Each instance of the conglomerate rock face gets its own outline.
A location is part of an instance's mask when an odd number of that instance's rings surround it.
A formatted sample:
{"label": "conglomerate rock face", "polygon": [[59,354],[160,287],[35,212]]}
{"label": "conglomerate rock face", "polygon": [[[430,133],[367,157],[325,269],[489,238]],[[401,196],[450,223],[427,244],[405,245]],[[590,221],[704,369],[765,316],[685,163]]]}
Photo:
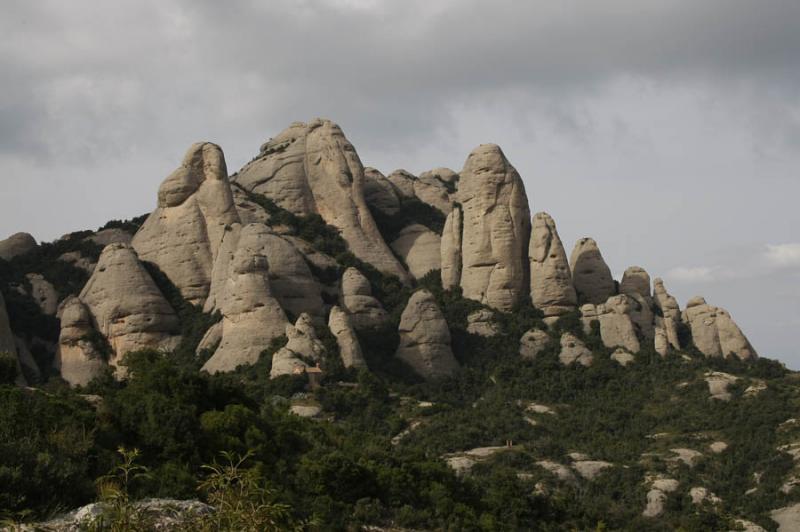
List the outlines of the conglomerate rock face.
{"label": "conglomerate rock face", "polygon": [[440,254],[441,280],[444,288],[449,289],[460,285],[461,280],[462,262],[462,256],[461,249],[462,245],[463,215],[462,211],[460,207],[455,207],[446,218],[441,239]]}
{"label": "conglomerate rock face", "polygon": [[423,225],[419,224],[412,224],[402,229],[395,240],[390,244],[393,251],[404,261],[413,277],[419,279],[431,271],[441,269],[441,237]]}
{"label": "conglomerate rock face", "polygon": [[563,314],[575,308],[577,304],[577,298],[565,250],[557,232],[554,220],[547,213],[541,212],[534,215],[533,219],[529,249],[530,269],[530,287],[532,304],[544,312],[545,317],[556,316]]}
{"label": "conglomerate rock face", "polygon": [[735,356],[743,360],[756,358],[757,354],[748,340],[733,320],[728,312],[721,308],[708,305],[702,297],[695,297],[688,302],[684,314],[685,321],[691,328],[693,343],[706,357],[724,357]]}
{"label": "conglomerate rock face", "polygon": [[23,364],[27,362],[30,369],[37,373],[38,369],[35,364],[24,350],[20,349],[20,346],[12,331],[5,301],[0,292],[0,353],[7,353],[15,358],[17,366],[17,375],[16,380],[17,384],[22,385],[28,384],[23,373]]}
{"label": "conglomerate rock face", "polygon": [[319,339],[314,328],[312,318],[306,313],[300,315],[295,324],[286,326],[287,344],[274,354],[269,378],[275,378],[281,375],[286,375],[302,373],[311,365],[319,365],[325,352],[325,347]]}
{"label": "conglomerate rock face", "polygon": [[307,124],[295,123],[262,146],[259,156],[239,171],[234,181],[246,190],[264,195],[276,202],[279,206],[297,215],[319,214],[325,222],[337,228],[353,253],[362,260],[371,264],[384,273],[395,275],[406,280],[408,275],[382,238],[365,200],[365,181],[364,168],[355,150],[337,125],[327,120],[317,119]]}
{"label": "conglomerate rock face", "polygon": [[[128,352],[147,348],[172,350],[180,340],[178,317],[157,286],[131,246],[124,244],[111,244],[105,248],[91,277],[77,298],[89,311],[94,328],[106,338],[113,352],[108,362],[116,366],[120,357]],[[82,317],[78,322],[84,322]]]}
{"label": "conglomerate rock face", "polygon": [[208,295],[213,263],[226,226],[239,221],[239,217],[228,180],[224,156],[220,147],[207,141],[191,145],[180,167],[167,177],[160,187],[158,194],[158,206],[134,237],[132,243],[142,261],[154,262],[169,278],[189,302],[202,305]]}
{"label": "conglomerate rock face", "polygon": [[530,212],[524,186],[519,175],[498,146],[487,144],[474,149],[467,159],[460,175],[457,198],[462,207],[463,217],[460,284],[464,297],[473,299],[499,310],[508,311],[529,291],[528,280],[528,250],[530,231]]}
{"label": "conglomerate rock face", "polygon": [[263,254],[265,227],[255,224],[242,227],[239,231],[229,230],[220,248],[219,262],[216,266],[213,290],[215,309],[222,313],[221,339],[215,352],[202,368],[210,373],[233,370],[240,365],[254,364],[272,339],[284,334],[288,320],[270,285],[268,258]]}
{"label": "conglomerate rock face", "polygon": [[366,362],[363,356],[362,350],[349,316],[337,306],[331,308],[328,325],[331,332],[336,339],[339,349],[342,362],[345,368],[367,368]]}
{"label": "conglomerate rock face", "polygon": [[426,290],[419,290],[413,294],[402,314],[399,326],[400,342],[396,356],[408,364],[421,376],[426,379],[433,379],[451,375],[459,368],[451,349],[451,338],[447,323],[432,294]]}

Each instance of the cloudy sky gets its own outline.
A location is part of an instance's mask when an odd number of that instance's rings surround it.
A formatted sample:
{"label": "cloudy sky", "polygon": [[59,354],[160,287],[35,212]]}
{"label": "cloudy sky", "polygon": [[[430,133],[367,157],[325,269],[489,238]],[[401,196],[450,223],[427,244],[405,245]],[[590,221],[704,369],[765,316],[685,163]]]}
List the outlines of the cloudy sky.
{"label": "cloudy sky", "polygon": [[438,165],[460,169],[468,152],[479,143],[499,143],[525,180],[533,211],[545,210],[553,215],[568,249],[581,236],[594,236],[616,275],[634,263],[663,278],[682,304],[696,293],[729,310],[760,352],[800,370],[800,208],[800,3],[795,0],[616,0],[596,1],[348,0],[281,0],[242,2],[143,0],[110,2],[5,0],[0,7],[0,236],[26,230],[42,240],[153,210],[160,181],[176,166],[190,143],[206,139],[222,145],[232,172],[257,153],[259,145],[293,121],[323,116],[340,123],[365,163],[387,172],[401,167],[417,173]]}

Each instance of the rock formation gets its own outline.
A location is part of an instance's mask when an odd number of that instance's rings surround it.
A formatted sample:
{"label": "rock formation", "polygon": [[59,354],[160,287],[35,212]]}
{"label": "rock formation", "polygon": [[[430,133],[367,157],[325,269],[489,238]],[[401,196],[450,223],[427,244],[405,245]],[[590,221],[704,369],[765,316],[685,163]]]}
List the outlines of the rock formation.
{"label": "rock formation", "polygon": [[265,228],[255,224],[242,227],[239,231],[232,230],[227,232],[221,245],[218,259],[215,265],[212,293],[214,307],[223,315],[221,338],[218,349],[202,368],[210,373],[233,370],[240,365],[255,363],[263,350],[267,348],[271,340],[285,333],[287,318],[272,290],[269,280],[269,262],[263,254]]}
{"label": "rock formation", "polygon": [[43,314],[50,315],[55,315],[58,307],[58,293],[51,283],[44,278],[41,274],[35,273],[28,273],[26,277],[31,287],[31,296],[36,302]]}
{"label": "rock formation", "polygon": [[401,199],[394,185],[380,172],[374,168],[366,167],[364,171],[365,180],[364,185],[364,195],[366,203],[369,207],[389,216],[396,214],[400,209]]}
{"label": "rock formation", "polygon": [[655,305],[660,315],[656,321],[656,327],[662,329],[669,345],[675,349],[680,349],[681,347],[678,335],[678,324],[682,321],[681,312],[676,298],[667,293],[662,279],[656,278],[653,283],[654,289],[653,297]]}
{"label": "rock formation", "polygon": [[[324,317],[324,304],[322,300],[320,286],[312,274],[303,255],[288,238],[274,234],[270,227],[257,223],[245,225],[235,224],[226,228],[211,274],[211,285],[204,309],[207,313],[219,308],[220,290],[225,286],[230,274],[230,265],[236,252],[245,255],[264,257],[268,266],[270,292],[278,301],[283,309],[295,316],[306,312],[321,322]],[[244,246],[247,250],[238,251],[240,246]]]}
{"label": "rock formation", "polygon": [[532,304],[544,312],[545,317],[558,316],[574,309],[577,303],[577,298],[565,250],[557,232],[554,220],[547,213],[539,212],[533,218],[529,249],[530,269],[530,285]]}
{"label": "rock formation", "polygon": [[407,279],[408,275],[383,241],[367,206],[364,193],[365,182],[364,169],[353,147],[338,126],[327,120],[318,119],[307,124],[295,123],[262,146],[258,157],[241,169],[233,180],[246,190],[267,196],[283,208],[297,215],[319,214],[327,223],[337,228],[353,253],[383,272]]}
{"label": "rock formation", "polygon": [[521,339],[519,353],[523,358],[534,359],[547,346],[550,341],[550,337],[545,331],[538,329],[531,329],[524,334]]}
{"label": "rock formation", "polygon": [[0,240],[0,259],[6,260],[10,260],[15,257],[26,253],[37,247],[37,243],[33,236],[27,233],[16,233],[4,240]]}
{"label": "rock formation", "polygon": [[451,339],[447,323],[432,294],[426,290],[419,290],[412,295],[402,314],[399,326],[400,342],[396,356],[408,364],[421,376],[426,379],[433,379],[451,375],[458,369],[458,365],[453,355],[450,344]]}
{"label": "rock formation", "polygon": [[529,291],[527,274],[528,266],[527,251],[530,233],[530,213],[523,183],[519,175],[498,146],[487,143],[473,150],[466,161],[460,178],[457,199],[462,204],[463,216],[462,245],[461,249],[462,265],[460,282],[464,296],[503,311],[508,311]]}
{"label": "rock formation", "polygon": [[94,272],[78,297],[91,314],[93,326],[106,338],[113,352],[109,364],[116,366],[121,356],[128,352],[146,348],[169,349],[176,347],[180,339],[178,318],[137,256],[133,248],[125,244],[111,244],[103,250]]}
{"label": "rock formation", "polygon": [[635,361],[635,356],[622,348],[617,348],[612,354],[610,358],[618,363],[624,367]]}
{"label": "rock formation", "polygon": [[695,297],[688,302],[684,314],[684,318],[691,328],[693,343],[706,357],[722,357],[726,358],[732,355],[744,360],[756,358],[757,354],[747,339],[728,313],[723,309],[708,305],[702,297]]}
{"label": "rock formation", "polygon": [[341,283],[341,304],[344,310],[349,314],[352,325],[358,329],[377,326],[386,322],[388,315],[381,304],[372,294],[371,286],[368,280],[358,269],[351,267],[344,272]]}
{"label": "rock formation", "polygon": [[593,361],[593,356],[591,351],[575,336],[571,333],[567,332],[562,335],[560,340],[561,350],[559,354],[559,359],[562,364],[567,365],[577,362],[584,366],[590,366]]}
{"label": "rock formation", "polygon": [[132,235],[123,229],[117,228],[111,228],[107,229],[101,230],[86,239],[94,243],[104,247],[111,244],[115,243],[130,244],[132,240]]}
{"label": "rock formation", "polygon": [[357,337],[350,321],[350,317],[342,310],[337,305],[331,308],[328,325],[331,332],[336,338],[339,349],[341,359],[345,368],[366,368],[367,366]]}
{"label": "rock formation", "polygon": [[473,334],[485,337],[491,337],[496,336],[500,332],[492,311],[485,309],[481,309],[468,315],[467,320],[467,332]]}
{"label": "rock formation", "polygon": [[390,245],[395,254],[402,258],[414,278],[419,279],[431,271],[441,269],[441,237],[426,227],[420,224],[412,224],[402,229],[395,240]]}
{"label": "rock formation", "polygon": [[631,266],[625,270],[619,288],[620,293],[625,294],[638,294],[647,298],[651,297],[650,280],[649,274],[642,268],[638,266]]}
{"label": "rock formation", "polygon": [[437,209],[445,215],[449,213],[453,205],[453,201],[450,195],[445,181],[441,180],[438,175],[431,172],[427,172],[417,177],[406,171],[401,169],[393,172],[387,177],[388,181],[395,187],[401,198],[409,199],[415,198]]}
{"label": "rock formation", "polygon": [[15,358],[17,362],[17,383],[24,385],[26,382],[21,367],[17,350],[16,341],[10,326],[9,319],[4,298],[0,292],[0,353],[7,353]]}
{"label": "rock formation", "polygon": [[147,219],[131,242],[142,260],[155,263],[169,278],[189,302],[202,305],[208,295],[213,263],[226,226],[239,221],[227,175],[226,165],[221,148],[214,144],[205,142],[193,144],[187,152],[180,167],[167,177],[160,187],[158,194],[158,207]]}
{"label": "rock formation", "polygon": [[55,364],[63,379],[73,386],[84,386],[101,374],[108,365],[104,355],[95,346],[90,339],[93,330],[92,317],[87,306],[83,304],[79,298],[72,296],[64,303],[61,315],[61,329]]}
{"label": "rock formation", "polygon": [[595,241],[591,238],[582,238],[576,243],[570,258],[573,284],[580,301],[596,304],[604,303],[610,297],[616,294],[615,284],[609,268],[605,262]]}
{"label": "rock formation", "polygon": [[636,333],[636,328],[631,317],[632,307],[635,302],[628,296],[623,294],[616,296],[610,297],[605,304],[597,305],[597,312],[600,323],[600,331],[603,344],[607,347],[622,347],[633,353],[640,351],[640,343]]}
{"label": "rock formation", "polygon": [[461,264],[462,260],[461,253],[463,224],[462,223],[462,212],[460,207],[456,207],[447,216],[443,230],[440,253],[441,259],[441,276],[442,284],[445,289],[450,289],[461,284]]}
{"label": "rock formation", "polygon": [[314,328],[312,319],[309,315],[304,313],[297,320],[295,326],[287,325],[285,331],[288,341],[286,345],[273,355],[272,365],[269,378],[274,378],[281,375],[295,374],[306,370],[309,365],[316,365],[320,363],[325,352],[324,346],[317,336]]}

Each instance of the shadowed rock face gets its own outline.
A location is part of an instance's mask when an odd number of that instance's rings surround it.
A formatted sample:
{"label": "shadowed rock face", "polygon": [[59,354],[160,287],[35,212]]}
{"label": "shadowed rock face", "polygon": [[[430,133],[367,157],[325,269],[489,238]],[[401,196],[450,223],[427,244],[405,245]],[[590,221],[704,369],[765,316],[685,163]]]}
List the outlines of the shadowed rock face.
{"label": "shadowed rock face", "polygon": [[0,259],[8,260],[28,252],[37,247],[37,243],[33,236],[27,233],[16,233],[4,240],[0,240]]}
{"label": "shadowed rock face", "polygon": [[757,358],[757,354],[745,336],[733,320],[728,312],[723,309],[709,305],[700,297],[695,297],[688,302],[684,314],[684,319],[691,328],[693,343],[706,357],[724,357],[735,356],[743,360]]}
{"label": "shadowed rock face", "polygon": [[372,294],[371,286],[368,280],[358,269],[351,267],[343,273],[341,284],[341,301],[343,310],[349,314],[350,321],[355,328],[373,327],[384,323],[388,318],[388,314],[378,300]]}
{"label": "shadowed rock face", "polygon": [[533,219],[529,250],[531,298],[533,304],[544,312],[545,317],[561,315],[575,308],[577,303],[577,298],[564,248],[557,232],[554,220],[547,213],[541,212],[535,215]]}
{"label": "shadowed rock face", "polygon": [[[91,316],[91,323],[108,341],[113,351],[109,363],[115,367],[119,358],[128,352],[146,348],[169,349],[176,347],[179,340],[179,324],[177,316],[142,264],[133,248],[125,244],[111,244],[105,248],[91,277],[78,297]],[[74,302],[71,327],[81,328],[86,321],[82,311]],[[65,325],[70,324],[70,320],[65,320]],[[72,337],[67,330],[67,338]]]}
{"label": "shadowed rock face", "polygon": [[364,169],[353,147],[337,125],[327,120],[318,119],[307,124],[295,123],[262,146],[258,158],[246,165],[235,177],[235,182],[247,190],[262,194],[272,199],[280,206],[298,215],[319,214],[326,222],[339,230],[353,253],[359,258],[371,264],[384,273],[395,275],[406,281],[408,275],[383,241],[365,201],[365,182]]}
{"label": "shadowed rock face", "polygon": [[61,316],[61,330],[55,364],[63,379],[73,386],[84,386],[101,374],[108,365],[92,343],[85,338],[93,331],[92,318],[88,308],[76,297],[71,297],[64,304]]}
{"label": "shadowed rock face", "polygon": [[446,219],[441,240],[440,254],[441,258],[441,276],[442,284],[445,289],[450,289],[461,284],[461,264],[462,260],[461,253],[463,224],[461,207],[455,207],[448,215]]}
{"label": "shadowed rock face", "polygon": [[570,258],[572,273],[573,284],[579,298],[588,303],[601,304],[616,293],[614,281],[609,268],[605,262],[595,241],[591,238],[582,238],[576,243]]}
{"label": "shadowed rock face", "polygon": [[[676,349],[680,349],[680,343],[678,335],[678,325],[682,319],[680,309],[676,298],[667,293],[662,279],[656,278],[653,283],[654,287],[654,296],[653,298],[655,306],[660,312],[661,316],[656,319],[656,330],[661,330],[661,333],[666,340],[669,348]],[[662,343],[659,353],[666,354],[667,349]]]}
{"label": "shadowed rock face", "polygon": [[288,321],[270,285],[268,259],[263,253],[265,235],[269,235],[267,227],[252,223],[238,230],[228,230],[221,245],[212,288],[212,294],[215,306],[222,314],[221,339],[216,351],[202,368],[210,373],[233,371],[238,365],[254,364],[272,339],[284,334]]}
{"label": "shadowed rock face", "polygon": [[519,175],[498,146],[488,144],[479,146],[469,156],[461,173],[457,199],[462,204],[463,224],[461,252],[462,264],[460,282],[465,297],[479,301],[494,308],[505,311],[510,310],[528,291],[528,250],[530,231],[530,213],[523,183]]}
{"label": "shadowed rock face", "polygon": [[413,294],[402,314],[399,326],[400,342],[396,356],[411,366],[418,374],[426,379],[431,379],[451,375],[458,369],[458,365],[453,355],[450,343],[451,339],[447,323],[432,294],[426,290],[419,290]]}
{"label": "shadowed rock face", "polygon": [[[405,170],[400,169],[393,172],[387,178],[397,191],[401,197],[406,199],[415,198],[437,209],[445,215],[449,213],[453,206],[453,201],[444,180],[432,171],[423,173],[418,177]],[[446,177],[452,179],[451,175],[447,174],[447,169],[437,169],[444,173]]]}
{"label": "shadowed rock face", "polygon": [[376,209],[386,215],[395,215],[400,209],[401,199],[393,184],[380,172],[374,168],[366,167],[364,171],[365,176],[364,193],[367,204],[371,209]]}
{"label": "shadowed rock face", "polygon": [[173,282],[187,300],[194,304],[203,304],[209,292],[213,262],[224,232],[225,226],[239,221],[229,182],[223,153],[220,147],[211,143],[195,143],[188,150],[180,167],[167,177],[160,187],[158,194],[158,207],[149,217],[134,237],[132,243],[142,260],[155,263]]}
{"label": "shadowed rock face", "polygon": [[15,338],[10,326],[9,319],[4,299],[0,292],[0,353],[7,353],[15,357],[17,364],[17,376],[16,380],[17,384],[22,385],[28,384],[22,370],[23,364],[38,378],[39,371],[24,343]]}

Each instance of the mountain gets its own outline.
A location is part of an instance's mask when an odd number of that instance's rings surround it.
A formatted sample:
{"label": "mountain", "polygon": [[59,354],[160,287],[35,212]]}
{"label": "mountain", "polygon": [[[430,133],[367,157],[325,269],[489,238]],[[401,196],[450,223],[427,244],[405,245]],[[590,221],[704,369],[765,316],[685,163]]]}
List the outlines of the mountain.
{"label": "mountain", "polygon": [[[695,296],[682,309],[660,279],[633,265],[615,281],[595,239],[579,238],[569,256],[551,215],[532,212],[523,181],[500,147],[489,143],[473,149],[460,172],[440,167],[416,176],[402,169],[386,174],[363,165],[339,126],[325,119],[293,124],[266,142],[243,168],[229,176],[222,148],[210,142],[195,143],[159,189],[153,213],[41,244],[21,233],[0,242],[0,515],[39,519],[92,501],[99,485],[101,519],[112,520],[121,508],[145,520],[142,498],[192,499],[200,496],[215,509],[171,522],[176,527],[240,529],[274,518],[281,527],[333,530],[589,530],[799,530],[800,522],[800,375],[760,356],[728,312]],[[226,513],[220,502],[232,497],[259,511]],[[232,474],[239,491],[214,483],[214,471]],[[148,475],[118,475],[122,466]]]}

